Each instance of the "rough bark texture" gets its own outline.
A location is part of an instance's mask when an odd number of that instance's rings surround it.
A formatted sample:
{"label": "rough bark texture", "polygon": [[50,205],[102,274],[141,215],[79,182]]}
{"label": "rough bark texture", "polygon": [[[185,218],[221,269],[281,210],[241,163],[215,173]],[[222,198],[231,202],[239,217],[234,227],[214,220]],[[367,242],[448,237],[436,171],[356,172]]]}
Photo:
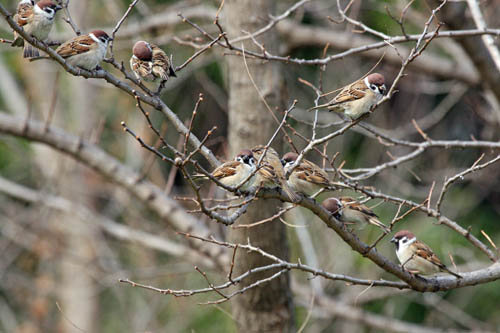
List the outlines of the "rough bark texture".
{"label": "rough bark texture", "polygon": [[[229,88],[230,93],[229,104],[229,134],[230,152],[233,157],[240,149],[267,143],[277,126],[265,106],[251,82],[242,57],[228,56]],[[279,278],[249,291],[233,300],[232,311],[241,332],[255,332],[290,331],[293,327],[293,308],[291,302],[288,273]],[[226,26],[230,37],[239,36],[244,31],[255,31],[264,24],[268,14],[273,14],[275,2],[267,0],[226,0],[225,8],[227,20]],[[288,248],[285,226],[280,221],[276,220],[258,227],[247,229],[233,229],[231,236],[233,242],[245,243],[249,240],[253,245],[261,248],[282,258],[288,258]],[[281,92],[283,84],[279,63],[268,63],[247,59],[249,70],[259,89],[271,107],[283,106]],[[273,215],[281,204],[277,201],[269,200],[259,200],[253,204],[245,215],[239,220],[239,224],[251,223]],[[234,271],[235,276],[254,267],[270,264],[260,256],[238,251],[236,257]],[[277,50],[277,37],[275,32],[271,31],[258,41],[273,53]],[[272,274],[268,272],[254,277],[252,281],[246,281],[246,285]],[[250,41],[245,44],[245,50],[257,50]],[[273,145],[280,152],[280,140]]]}

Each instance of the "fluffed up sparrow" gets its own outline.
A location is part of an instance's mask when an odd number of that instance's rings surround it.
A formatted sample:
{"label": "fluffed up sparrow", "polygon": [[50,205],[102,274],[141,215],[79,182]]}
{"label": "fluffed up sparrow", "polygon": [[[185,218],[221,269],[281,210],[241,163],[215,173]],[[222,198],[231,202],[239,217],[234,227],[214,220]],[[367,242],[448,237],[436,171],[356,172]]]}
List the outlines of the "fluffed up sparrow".
{"label": "fluffed up sparrow", "polygon": [[[271,146],[266,151],[265,146],[259,145],[252,148],[252,152],[256,161],[258,169],[257,174],[256,185],[265,188],[273,188],[280,187],[287,195],[291,201],[295,202],[299,200],[300,196],[291,189],[286,180],[284,169],[278,154]],[[259,161],[264,154],[264,157],[259,165]]]}
{"label": "fluffed up sparrow", "polygon": [[[240,185],[245,179],[249,178],[239,189],[243,191],[252,191],[255,185],[255,175],[248,177],[256,170],[256,161],[251,151],[247,149],[244,149],[236,156],[234,160],[226,162],[215,169],[211,174],[215,178],[223,184],[227,186],[234,187]],[[195,175],[206,179],[207,177],[203,175]]]}
{"label": "fluffed up sparrow", "polygon": [[327,199],[322,202],[322,206],[334,216],[338,220],[346,224],[355,224],[360,229],[364,228],[366,225],[371,224],[381,228],[385,234],[390,233],[390,229],[380,221],[375,213],[370,209],[357,201],[351,197],[346,196],[338,198],[332,197]]}
{"label": "fluffed up sparrow", "polygon": [[[321,168],[312,162],[303,158],[298,166],[294,168],[288,179],[288,184],[294,191],[310,195],[317,193],[321,189],[330,187],[332,189],[339,184],[330,181],[327,173]],[[287,152],[281,160],[286,174],[290,170],[297,159],[299,155],[293,152]]]}
{"label": "fluffed up sparrow", "polygon": [[430,247],[424,243],[416,239],[415,235],[411,232],[407,230],[403,230],[398,232],[397,232],[391,240],[391,242],[395,244],[397,256],[403,268],[414,274],[429,275],[441,272],[446,272],[458,278],[463,278],[458,274],[453,272],[446,267],[434,253]]}
{"label": "fluffed up sparrow", "polygon": [[[56,14],[62,7],[50,0],[42,0],[35,4],[34,0],[23,0],[18,4],[16,13],[14,16],[14,21],[27,33],[43,42],[47,39],[53,24],[54,20]],[[25,43],[23,38],[14,31],[14,40],[11,46],[24,46],[23,57],[26,58],[39,57],[40,55],[38,50],[28,43]]]}
{"label": "fluffed up sparrow", "polygon": [[130,62],[131,69],[139,80],[144,79],[145,81],[156,82],[160,81],[160,87],[171,77],[177,77],[171,63],[170,59],[163,50],[156,45],[143,41],[137,41],[133,47],[133,53]]}
{"label": "fluffed up sparrow", "polygon": [[383,75],[378,73],[373,73],[343,88],[339,94],[328,103],[309,109],[309,111],[316,109],[325,107],[329,109],[329,110],[343,113],[351,119],[354,120],[371,111],[374,106],[378,103],[387,92],[385,84],[385,79]]}

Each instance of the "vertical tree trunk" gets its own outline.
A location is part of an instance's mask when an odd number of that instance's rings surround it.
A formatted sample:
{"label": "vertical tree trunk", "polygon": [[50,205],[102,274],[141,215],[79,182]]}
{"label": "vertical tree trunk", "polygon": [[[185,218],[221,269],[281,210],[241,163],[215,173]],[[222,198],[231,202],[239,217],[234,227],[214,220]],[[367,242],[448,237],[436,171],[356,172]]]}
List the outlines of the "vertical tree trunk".
{"label": "vertical tree trunk", "polygon": [[[241,148],[250,148],[258,144],[266,144],[277,126],[260,98],[249,77],[242,57],[228,56],[229,86],[229,135],[230,151],[233,157]],[[291,300],[288,273],[279,278],[248,291],[234,300],[232,310],[241,331],[264,332],[293,330],[293,308]],[[229,0],[225,6],[229,38],[242,35],[242,31],[255,31],[264,25],[269,14],[273,14],[276,1],[262,0]],[[288,246],[285,227],[280,221],[276,220],[260,226],[248,229],[233,229],[231,236],[232,242],[245,243],[249,240],[252,245],[257,246],[284,259],[288,258]],[[280,68],[280,64],[256,60],[247,58],[249,70],[259,89],[271,106],[283,106],[281,92],[283,84]],[[257,200],[237,223],[244,224],[254,222],[272,216],[280,206],[280,202],[273,200]],[[234,274],[239,274],[253,268],[271,263],[258,255],[251,254],[238,250],[235,261]],[[277,51],[277,36],[273,30],[258,40],[271,52]],[[267,272],[254,276],[251,281],[246,281],[246,285],[275,273]],[[253,43],[245,41],[245,50],[259,51]]]}

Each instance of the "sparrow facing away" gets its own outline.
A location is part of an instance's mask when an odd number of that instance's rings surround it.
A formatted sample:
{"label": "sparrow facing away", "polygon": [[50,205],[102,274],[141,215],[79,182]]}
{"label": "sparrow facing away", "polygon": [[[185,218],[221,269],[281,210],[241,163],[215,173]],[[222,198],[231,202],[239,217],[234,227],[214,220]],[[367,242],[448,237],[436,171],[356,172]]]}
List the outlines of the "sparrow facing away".
{"label": "sparrow facing away", "polygon": [[383,98],[387,92],[384,75],[377,73],[373,73],[343,88],[339,94],[328,103],[309,109],[312,110],[324,107],[328,108],[331,111],[342,112],[350,118],[354,120],[371,111],[372,107]]}
{"label": "sparrow facing away", "polygon": [[[321,168],[312,162],[309,161],[304,158],[298,166],[294,168],[288,179],[288,184],[294,191],[306,194],[307,195],[311,195],[316,193],[323,188],[332,187],[336,186],[336,184],[330,181],[326,172]],[[299,155],[293,152],[288,152],[283,157],[281,161],[284,168],[285,174],[290,169],[297,159]]]}
{"label": "sparrow facing away", "polygon": [[396,233],[390,242],[395,243],[397,256],[403,268],[414,274],[429,275],[441,272],[446,272],[458,278],[463,278],[458,274],[453,272],[446,267],[434,253],[428,245],[416,239],[414,234],[407,230],[403,230]]}
{"label": "sparrow facing away", "polygon": [[259,168],[257,174],[256,185],[265,188],[274,188],[279,187],[287,194],[291,201],[295,202],[300,200],[300,196],[291,189],[287,182],[282,164],[278,154],[273,148],[269,147],[266,152],[260,164],[259,161],[265,150],[265,146],[259,145],[252,148],[252,152]]}
{"label": "sparrow facing away", "polygon": [[[35,4],[33,0],[23,0],[18,4],[16,13],[14,16],[14,21],[27,33],[43,42],[47,39],[53,24],[55,16],[58,10],[63,8],[50,0],[42,0]],[[28,58],[37,57],[41,55],[38,50],[29,44],[24,42],[23,38],[14,31],[14,40],[11,46],[24,46],[23,58]]]}
{"label": "sparrow facing away", "polygon": [[[215,178],[223,184],[227,186],[233,187],[238,185],[250,176],[256,170],[256,161],[251,151],[247,149],[243,149],[235,158],[235,160],[229,161],[224,163],[215,169],[211,174]],[[245,182],[239,189],[243,191],[251,191],[255,184],[255,174]],[[207,178],[205,175],[195,175],[203,178]]]}
{"label": "sparrow facing away", "polygon": [[332,214],[338,220],[346,224],[356,224],[360,230],[370,223],[382,229],[384,233],[389,234],[391,230],[385,225],[379,221],[377,215],[370,209],[357,201],[351,197],[345,196],[338,198],[332,197],[327,199],[322,202],[322,206]]}
{"label": "sparrow facing away", "polygon": [[111,39],[103,30],[95,30],[86,35],[77,36],[65,42],[56,49],[56,51],[60,56],[64,58],[69,65],[91,71],[95,69],[104,58],[107,51],[107,45]]}
{"label": "sparrow facing away", "polygon": [[138,79],[153,82],[160,81],[162,84],[168,80],[170,76],[176,77],[176,75],[169,58],[164,51],[154,44],[151,44],[144,41],[137,41],[133,47],[133,54],[130,60],[130,67]]}

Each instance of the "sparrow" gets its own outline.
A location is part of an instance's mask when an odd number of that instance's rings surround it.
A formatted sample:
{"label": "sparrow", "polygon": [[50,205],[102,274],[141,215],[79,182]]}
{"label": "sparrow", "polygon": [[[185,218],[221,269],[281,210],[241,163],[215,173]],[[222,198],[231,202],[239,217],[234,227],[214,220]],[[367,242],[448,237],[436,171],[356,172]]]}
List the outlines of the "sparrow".
{"label": "sparrow", "polygon": [[[274,188],[279,187],[287,194],[291,201],[295,202],[300,199],[299,195],[290,188],[285,177],[285,172],[278,154],[274,149],[270,147],[266,150],[264,146],[258,145],[251,149],[257,163],[257,167],[258,169],[256,182],[258,186],[265,188]],[[264,154],[264,157],[259,165],[259,161]]]}
{"label": "sparrow", "polygon": [[65,42],[56,49],[56,52],[63,58],[64,58],[69,65],[91,71],[95,69],[104,58],[107,51],[107,45],[111,39],[103,30],[94,30],[88,34],[77,36]]}
{"label": "sparrow", "polygon": [[168,80],[170,76],[177,77],[173,68],[170,60],[166,53],[156,45],[143,41],[137,41],[132,50],[133,54],[130,60],[130,66],[138,80],[144,79],[146,81],[155,82],[160,81],[160,88]]}
{"label": "sparrow", "polygon": [[416,239],[415,235],[407,230],[403,230],[396,233],[390,242],[395,243],[397,256],[403,268],[414,274],[429,275],[441,272],[446,272],[458,278],[463,278],[458,274],[453,272],[446,267],[434,253],[428,245]]}
{"label": "sparrow", "polygon": [[[63,8],[50,0],[42,0],[35,4],[34,0],[23,0],[18,4],[16,13],[14,16],[14,21],[27,33],[43,42],[47,39],[53,24],[55,16],[58,10]],[[31,45],[24,42],[23,38],[14,31],[14,40],[11,46],[24,46],[23,58],[39,57],[40,55],[39,51]]]}
{"label": "sparrow", "polygon": [[[256,168],[256,161],[251,151],[247,149],[244,149],[239,152],[235,159],[224,163],[215,169],[211,174],[215,178],[223,184],[232,187],[238,186],[254,172]],[[239,189],[242,191],[250,191],[253,189],[255,182],[255,175],[252,175]],[[205,175],[195,175],[196,177],[207,178]]]}
{"label": "sparrow", "polygon": [[338,198],[332,197],[327,199],[322,202],[322,206],[332,214],[338,220],[346,224],[356,224],[361,229],[370,224],[374,225],[382,229],[384,233],[389,234],[391,230],[385,225],[379,221],[377,215],[370,209],[357,201],[351,197],[346,196]]}
{"label": "sparrow", "polygon": [[[316,193],[323,188],[334,187],[340,184],[331,182],[328,177],[328,174],[321,168],[312,162],[307,160],[305,158],[301,160],[299,165],[294,168],[288,179],[287,183],[293,190],[307,195],[311,195]],[[284,168],[285,174],[292,168],[299,155],[293,152],[287,152],[282,158],[281,162]]]}
{"label": "sparrow", "polygon": [[343,88],[339,94],[328,103],[309,109],[309,111],[316,109],[325,107],[332,111],[344,113],[347,116],[352,120],[354,120],[371,111],[374,106],[378,103],[387,92],[385,84],[385,79],[383,75],[378,73],[373,73]]}

